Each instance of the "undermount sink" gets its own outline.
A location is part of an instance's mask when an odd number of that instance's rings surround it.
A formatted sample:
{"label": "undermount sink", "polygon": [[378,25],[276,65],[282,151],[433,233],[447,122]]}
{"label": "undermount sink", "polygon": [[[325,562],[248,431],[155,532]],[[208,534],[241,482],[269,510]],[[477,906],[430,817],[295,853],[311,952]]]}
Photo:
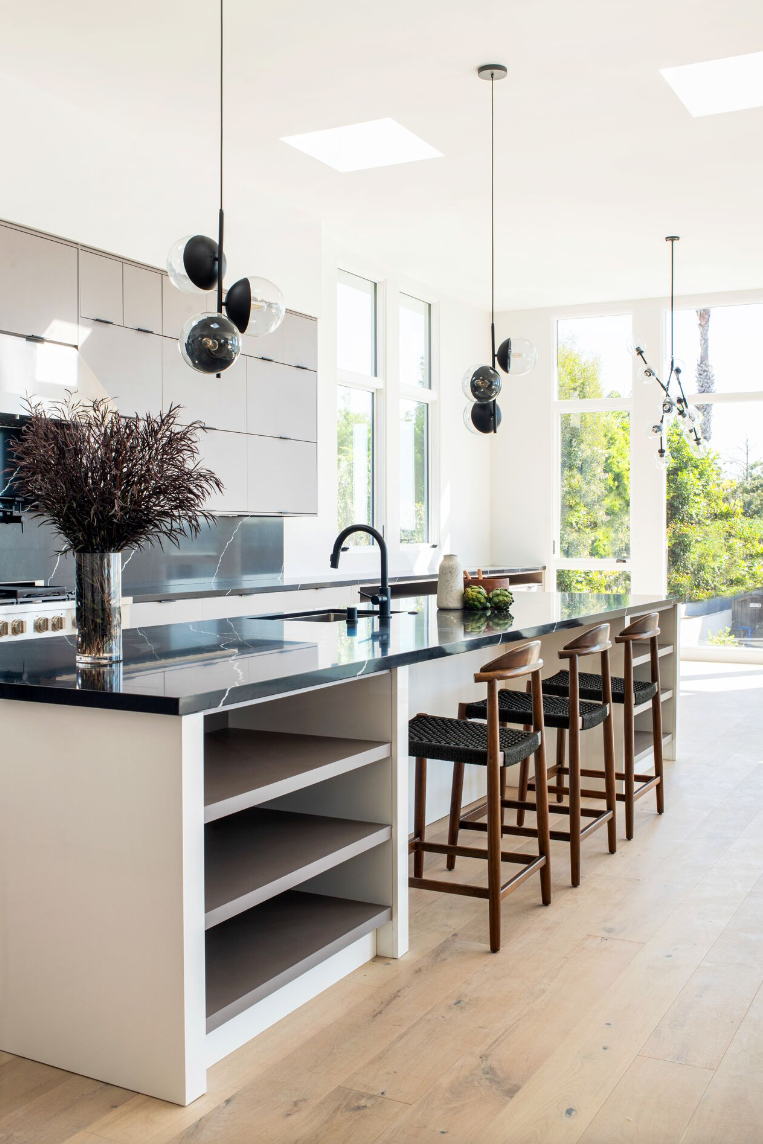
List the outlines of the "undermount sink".
{"label": "undermount sink", "polygon": [[[347,618],[347,609],[337,610],[326,609],[300,613],[267,615],[253,618],[301,622],[317,622],[332,623],[345,622]],[[372,610],[358,609],[356,613],[358,619],[372,617],[378,617],[378,612]],[[402,610],[393,610],[391,614],[402,614]]]}

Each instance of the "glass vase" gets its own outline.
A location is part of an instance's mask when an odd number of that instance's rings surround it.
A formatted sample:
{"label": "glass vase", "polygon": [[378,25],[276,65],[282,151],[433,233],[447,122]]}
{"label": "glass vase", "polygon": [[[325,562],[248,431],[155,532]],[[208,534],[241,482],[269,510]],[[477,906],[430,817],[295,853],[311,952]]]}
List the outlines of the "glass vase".
{"label": "glass vase", "polygon": [[76,552],[75,556],[76,574],[76,602],[77,646],[76,659],[79,664],[108,664],[122,660],[121,608],[121,552]]}

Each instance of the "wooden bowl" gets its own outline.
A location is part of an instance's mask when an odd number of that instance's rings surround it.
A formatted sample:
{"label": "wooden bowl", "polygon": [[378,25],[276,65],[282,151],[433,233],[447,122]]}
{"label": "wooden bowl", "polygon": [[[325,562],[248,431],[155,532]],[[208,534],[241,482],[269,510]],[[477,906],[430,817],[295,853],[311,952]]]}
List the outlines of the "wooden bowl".
{"label": "wooden bowl", "polygon": [[471,577],[467,570],[464,571],[464,587],[481,587],[489,594],[493,591],[500,588],[510,589],[510,576],[483,577],[481,569],[477,569],[477,577]]}

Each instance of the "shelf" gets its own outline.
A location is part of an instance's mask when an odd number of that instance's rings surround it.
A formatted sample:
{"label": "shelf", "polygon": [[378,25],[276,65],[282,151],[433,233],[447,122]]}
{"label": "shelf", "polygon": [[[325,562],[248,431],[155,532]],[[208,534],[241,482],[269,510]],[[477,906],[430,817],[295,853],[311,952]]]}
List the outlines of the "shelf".
{"label": "shelf", "polygon": [[390,920],[392,911],[386,906],[296,891],[289,891],[208,931],[206,938],[206,966],[207,1032],[214,1030],[256,1003]]}
{"label": "shelf", "polygon": [[347,860],[388,840],[391,836],[391,826],[324,816],[258,808],[253,808],[205,826],[205,877],[206,905],[205,926],[209,929],[300,884]]}
{"label": "shelf", "polygon": [[[653,756],[653,736],[651,732],[639,731],[635,731],[635,765],[649,757]],[[663,748],[672,741],[672,734],[666,733],[662,736]]]}
{"label": "shelf", "polygon": [[209,822],[388,757],[391,744],[377,741],[230,728],[206,733],[205,738],[205,822]]}
{"label": "shelf", "polygon": [[[633,657],[633,667],[650,663],[650,652],[648,651],[644,653]],[[658,645],[658,657],[663,657],[672,654],[674,651],[674,645]]]}

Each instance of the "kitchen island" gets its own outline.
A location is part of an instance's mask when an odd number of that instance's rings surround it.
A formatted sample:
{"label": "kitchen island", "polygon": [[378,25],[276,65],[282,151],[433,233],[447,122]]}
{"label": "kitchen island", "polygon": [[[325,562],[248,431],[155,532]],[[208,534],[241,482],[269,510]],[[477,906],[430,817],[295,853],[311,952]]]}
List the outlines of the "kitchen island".
{"label": "kitchen island", "polygon": [[[502,642],[542,638],[545,675],[557,670],[556,652],[580,628],[605,619],[616,632],[638,614],[657,609],[661,612],[665,753],[671,758],[677,727],[677,621],[672,601],[620,595],[521,593],[508,616],[439,612],[432,597],[394,598],[390,621],[361,616],[355,626],[327,614],[243,618],[126,630],[123,663],[116,668],[76,671],[72,636],[0,646],[0,699],[4,740],[0,774],[0,1049],[182,1104],[204,1093],[207,1067],[378,953],[397,958],[407,950],[408,716],[413,709],[453,715],[456,701],[481,695],[471,676]],[[649,712],[637,716],[637,757],[650,755]],[[644,656],[636,661],[637,674],[648,669]]]}

